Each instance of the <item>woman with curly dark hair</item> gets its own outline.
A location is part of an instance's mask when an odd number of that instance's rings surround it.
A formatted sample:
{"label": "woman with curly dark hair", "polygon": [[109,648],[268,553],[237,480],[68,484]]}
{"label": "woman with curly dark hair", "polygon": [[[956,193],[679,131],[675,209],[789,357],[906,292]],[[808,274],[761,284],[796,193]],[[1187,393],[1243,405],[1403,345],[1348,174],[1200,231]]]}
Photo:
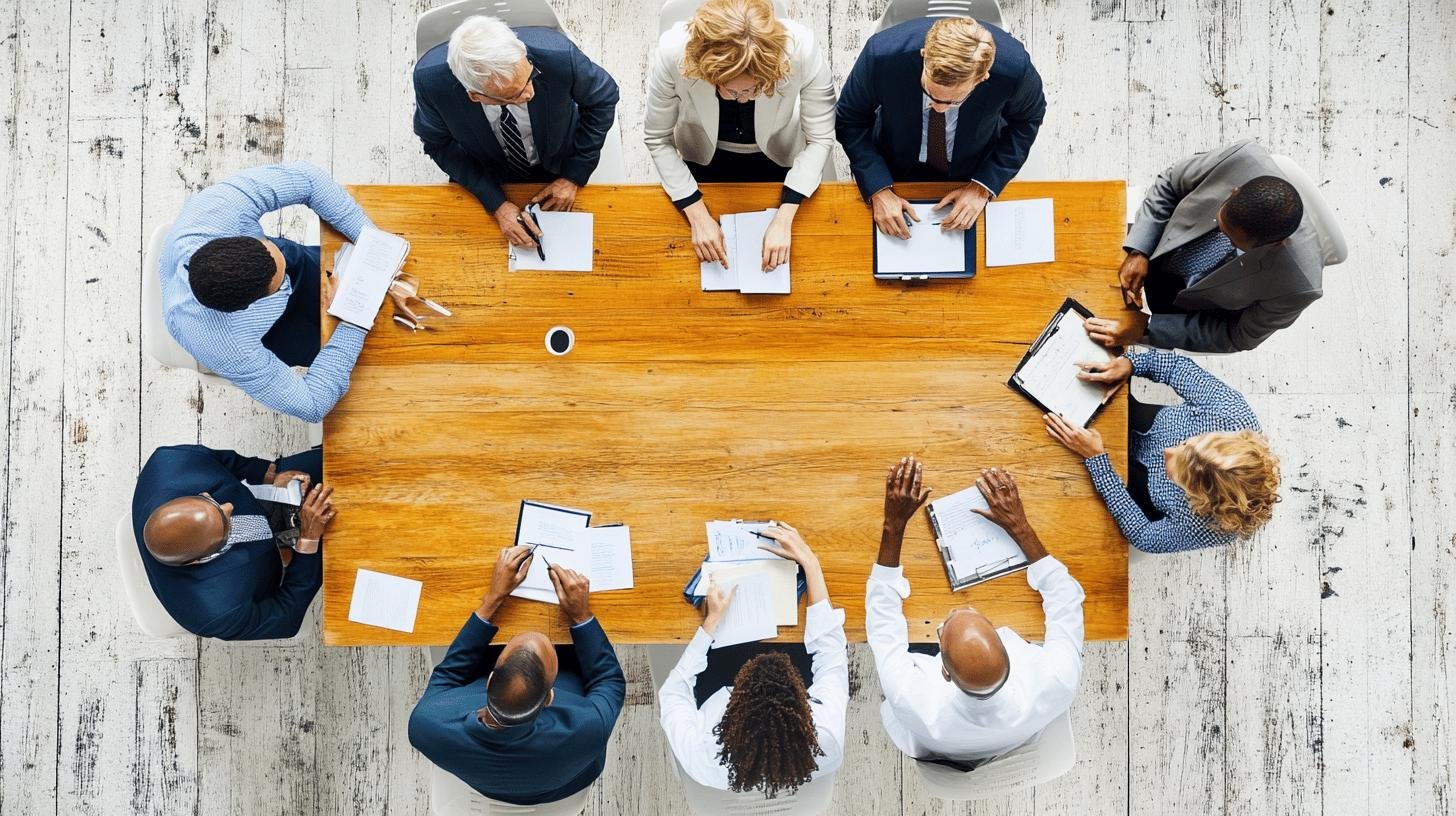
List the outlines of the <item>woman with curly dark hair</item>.
{"label": "woman with curly dark hair", "polygon": [[714,585],[707,590],[704,622],[660,691],[661,721],[678,764],[693,781],[716,790],[774,797],[793,794],[813,780],[833,773],[843,761],[848,675],[843,610],[832,608],[818,559],[794,528],[781,522],[762,531],[775,542],[763,548],[798,563],[805,573],[808,601],[805,617],[805,644],[801,647],[753,643],[710,651],[714,634],[733,600],[733,592]]}

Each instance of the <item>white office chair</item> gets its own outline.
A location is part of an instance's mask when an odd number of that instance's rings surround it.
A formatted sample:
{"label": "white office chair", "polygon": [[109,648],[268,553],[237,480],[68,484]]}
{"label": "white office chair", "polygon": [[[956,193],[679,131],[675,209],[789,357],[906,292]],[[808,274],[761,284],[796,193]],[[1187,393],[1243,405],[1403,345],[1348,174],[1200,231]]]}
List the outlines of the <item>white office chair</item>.
{"label": "white office chair", "polygon": [[1313,223],[1320,245],[1323,260],[1326,266],[1338,265],[1348,258],[1348,249],[1345,237],[1336,219],[1332,208],[1319,189],[1318,185],[1290,156],[1274,155],[1272,159],[1285,177],[1297,190],[1304,206],[1306,215]]}
{"label": "white office chair", "polygon": [[[678,22],[684,22],[691,18],[703,0],[666,0],[660,13],[659,20],[659,35]],[[773,4],[775,16],[783,18],[788,16],[784,3],[780,0],[774,0]]]}
{"label": "white office chair", "polygon": [[187,637],[191,634],[177,623],[158,600],[148,580],[133,528],[131,513],[126,511],[118,521],[115,534],[120,581],[139,628],[146,635],[160,638]]}
{"label": "white office chair", "polygon": [[448,40],[454,31],[465,18],[476,15],[484,15],[498,17],[511,27],[533,26],[550,28],[565,32],[556,14],[545,0],[458,0],[421,13],[417,19],[416,34],[417,59],[434,47]]}
{"label": "white office chair", "polygon": [[959,17],[972,18],[1004,28],[1001,8],[997,0],[891,0],[873,30],[877,32],[908,21],[925,17]]}
{"label": "white office chair", "polygon": [[200,364],[171,337],[163,318],[160,272],[160,258],[166,237],[171,228],[171,223],[165,223],[156,227],[150,237],[144,255],[141,273],[142,281],[142,344],[147,354],[164,366],[189,369],[211,376],[217,376]]}
{"label": "white office chair", "polygon": [[1075,765],[1075,747],[1069,713],[1064,713],[1046,727],[1036,739],[967,773],[936,764],[918,761],[914,763],[922,785],[929,794],[942,799],[961,801],[998,798],[1046,783],[1067,773]]}
{"label": "white office chair", "polygon": [[433,765],[430,772],[431,798],[431,811],[434,816],[503,816],[519,814],[531,814],[535,816],[578,816],[586,807],[591,791],[590,787],[560,801],[535,805],[516,805],[492,800],[478,793],[457,777]]}
{"label": "white office chair", "polygon": [[1126,193],[1126,224],[1130,226],[1135,222],[1137,214],[1141,207],[1146,194],[1145,186],[1128,184],[1125,189]]}
{"label": "white office chair", "polygon": [[696,816],[817,816],[828,812],[832,798],[835,774],[829,774],[812,780],[791,795],[781,794],[771,799],[756,791],[739,793],[709,788],[694,781],[674,760],[684,791],[689,810]]}

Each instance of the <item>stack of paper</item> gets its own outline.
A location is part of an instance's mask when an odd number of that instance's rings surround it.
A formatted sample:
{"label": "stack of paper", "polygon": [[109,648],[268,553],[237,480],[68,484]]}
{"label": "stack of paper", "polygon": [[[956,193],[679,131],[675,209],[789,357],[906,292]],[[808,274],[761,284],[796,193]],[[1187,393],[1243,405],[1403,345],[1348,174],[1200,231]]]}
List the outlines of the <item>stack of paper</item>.
{"label": "stack of paper", "polygon": [[699,263],[702,291],[738,291],[745,294],[788,294],[790,290],[790,264],[786,263],[764,272],[762,268],[762,247],[764,236],[777,210],[772,208],[761,211],[722,215],[720,219],[729,262],[728,269],[716,261]]}
{"label": "stack of paper", "polygon": [[772,522],[712,521],[707,523],[708,556],[687,588],[688,595],[696,599],[704,596],[710,582],[727,590],[737,587],[732,603],[714,638],[714,646],[718,647],[773,637],[779,626],[797,626],[798,597],[797,592],[798,564],[760,548],[772,541],[756,534]]}
{"label": "stack of paper", "polygon": [[399,236],[384,232],[372,227],[364,227],[354,245],[345,244],[335,257],[334,280],[336,292],[327,314],[368,331],[372,326],[391,284],[400,271],[409,252],[409,243]]}
{"label": "stack of paper", "polygon": [[593,592],[633,588],[634,584],[629,528],[621,524],[590,528],[591,512],[530,501],[523,501],[519,512],[516,545],[532,547],[533,554],[525,581],[510,595],[559,605],[559,599],[547,570],[553,564],[568,568],[587,576]]}
{"label": "stack of paper", "polygon": [[526,211],[540,229],[539,250],[509,246],[508,267],[511,271],[532,270],[566,272],[591,272],[593,267],[594,216],[588,212],[563,212],[543,211],[533,204]]}

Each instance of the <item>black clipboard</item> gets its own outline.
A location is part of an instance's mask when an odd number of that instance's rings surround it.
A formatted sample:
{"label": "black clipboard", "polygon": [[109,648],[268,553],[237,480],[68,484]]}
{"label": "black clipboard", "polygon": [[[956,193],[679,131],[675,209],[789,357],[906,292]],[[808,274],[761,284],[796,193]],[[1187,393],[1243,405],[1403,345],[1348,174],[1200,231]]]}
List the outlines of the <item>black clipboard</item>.
{"label": "black clipboard", "polygon": [[531,500],[521,500],[518,512],[518,517],[515,537],[513,542],[515,546],[523,546],[527,543],[520,540],[521,521],[523,520],[524,512],[527,506],[542,508],[573,515],[586,517],[586,527],[590,527],[592,513],[578,509]]}
{"label": "black clipboard", "polygon": [[[941,279],[969,279],[975,277],[977,268],[976,241],[976,221],[964,231],[965,244],[964,249],[964,271],[928,271],[911,274],[904,273],[882,274],[878,273],[878,228],[871,220],[872,255],[873,256],[872,275],[876,280],[893,281],[909,281]],[[911,204],[936,204],[940,199],[906,199]]]}
{"label": "black clipboard", "polygon": [[[1084,319],[1093,317],[1094,313],[1069,296],[1054,313],[1044,328],[1014,369],[1006,383],[1009,388],[1022,396],[1035,405],[1044,413],[1053,413],[1052,409],[1042,403],[1016,381],[1016,376],[1027,363],[1056,332],[1061,317],[1070,311],[1081,315]],[[1109,388],[1102,402],[1089,418],[1087,423],[1088,427],[1111,402],[1119,388]]]}

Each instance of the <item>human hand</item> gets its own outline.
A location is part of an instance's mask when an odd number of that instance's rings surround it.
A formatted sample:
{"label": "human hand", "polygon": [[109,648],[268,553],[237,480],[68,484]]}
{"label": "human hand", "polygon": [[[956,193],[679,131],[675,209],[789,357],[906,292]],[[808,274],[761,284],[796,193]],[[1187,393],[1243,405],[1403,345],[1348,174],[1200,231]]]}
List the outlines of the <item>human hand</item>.
{"label": "human hand", "polygon": [[974,512],[986,518],[1009,532],[1013,532],[1029,526],[1015,480],[1009,472],[999,468],[982,469],[982,473],[975,483],[988,505],[988,509],[972,508]]}
{"label": "human hand", "polygon": [[881,232],[897,238],[909,240],[910,232],[905,220],[907,217],[917,223],[920,219],[913,206],[906,200],[898,196],[892,189],[887,187],[873,194],[871,201],[874,222]]}
{"label": "human hand", "polygon": [[331,502],[332,488],[319,484],[312,487],[300,507],[299,517],[300,521],[299,536],[300,542],[307,540],[315,542],[321,540],[328,526],[334,518],[336,513]]}
{"label": "human hand", "polygon": [[768,272],[789,262],[792,236],[792,225],[797,205],[781,204],[765,232],[762,247],[762,270]]}
{"label": "human hand", "polygon": [[705,596],[704,606],[705,616],[701,626],[710,635],[715,634],[717,627],[726,613],[736,593],[736,585],[725,591],[722,586],[710,579]]}
{"label": "human hand", "polygon": [[311,477],[308,473],[298,470],[290,470],[277,474],[271,479],[271,483],[274,487],[285,488],[290,481],[296,480],[300,482],[300,494],[307,495],[312,484]]}
{"label": "human hand", "polygon": [[887,475],[884,508],[884,526],[902,533],[909,519],[924,503],[932,491],[929,487],[922,488],[923,465],[915,456],[903,457],[896,465],[890,468]]}
{"label": "human hand", "polygon": [[726,244],[719,222],[712,217],[705,204],[700,200],[685,208],[683,212],[689,223],[691,230],[691,238],[697,258],[703,262],[718,261],[726,270],[729,266]]}
{"label": "human hand", "polygon": [[476,614],[483,620],[490,620],[507,596],[525,580],[534,551],[528,546],[511,546],[501,550],[493,567],[491,580]]}
{"label": "human hand", "polygon": [[772,539],[774,544],[760,544],[759,549],[784,557],[806,567],[817,566],[818,562],[817,557],[797,530],[785,522],[777,522],[762,529],[760,535]]}
{"label": "human hand", "polygon": [[540,204],[542,210],[549,211],[571,211],[580,186],[565,178],[558,178],[546,186],[530,200],[529,204]]}
{"label": "human hand", "polygon": [[1092,317],[1085,320],[1084,327],[1090,339],[1108,348],[1120,348],[1138,343],[1145,335],[1150,315],[1135,309],[1126,309],[1113,318]]}
{"label": "human hand", "polygon": [[1140,309],[1143,305],[1142,290],[1148,270],[1149,262],[1147,256],[1137,251],[1129,251],[1120,267],[1118,274],[1119,283],[1123,296],[1125,305]]}
{"label": "human hand", "polygon": [[582,624],[591,619],[592,615],[589,605],[589,579],[580,573],[558,564],[550,564],[548,568],[548,574],[559,599],[561,608],[573,625]]}
{"label": "human hand", "polygon": [[543,233],[530,214],[523,211],[515,204],[508,201],[501,204],[493,214],[502,233],[512,245],[533,250],[537,245],[535,239]]}
{"label": "human hand", "polygon": [[1086,362],[1077,364],[1078,368],[1077,379],[1084,381],[1114,386],[1123,384],[1132,376],[1133,370],[1132,362],[1128,358],[1119,356],[1109,361]]}
{"label": "human hand", "polygon": [[990,193],[979,184],[972,182],[947,194],[934,206],[936,211],[950,206],[950,210],[941,219],[940,223],[942,231],[967,229],[975,222],[990,198]]}
{"label": "human hand", "polygon": [[1059,414],[1049,413],[1044,416],[1045,427],[1049,435],[1068,449],[1084,459],[1090,459],[1105,453],[1105,448],[1099,432],[1093,429],[1077,427]]}

